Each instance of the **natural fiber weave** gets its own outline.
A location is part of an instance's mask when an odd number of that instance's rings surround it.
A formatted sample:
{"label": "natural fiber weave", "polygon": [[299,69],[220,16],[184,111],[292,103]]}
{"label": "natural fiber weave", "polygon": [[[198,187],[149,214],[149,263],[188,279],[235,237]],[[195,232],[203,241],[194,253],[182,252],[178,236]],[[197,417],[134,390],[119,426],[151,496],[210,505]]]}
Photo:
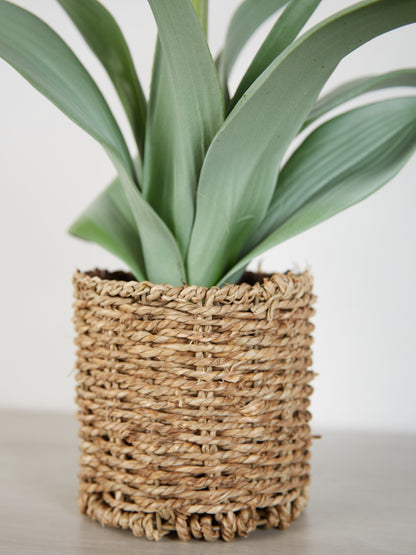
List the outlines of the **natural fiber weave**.
{"label": "natural fiber weave", "polygon": [[[309,479],[310,415],[308,409],[313,372],[307,370],[311,363],[312,280],[309,273],[266,276],[262,283],[207,288],[193,286],[175,287],[127,280],[126,276],[97,272],[75,274],[75,322],[78,350],[77,383],[81,444],[79,509],[101,523],[132,530],[134,534],[156,540],[174,530],[182,541],[194,538],[231,540],[236,534],[244,536],[259,526],[286,528],[300,513],[306,504]],[[253,275],[246,274],[245,278],[253,283]]]}

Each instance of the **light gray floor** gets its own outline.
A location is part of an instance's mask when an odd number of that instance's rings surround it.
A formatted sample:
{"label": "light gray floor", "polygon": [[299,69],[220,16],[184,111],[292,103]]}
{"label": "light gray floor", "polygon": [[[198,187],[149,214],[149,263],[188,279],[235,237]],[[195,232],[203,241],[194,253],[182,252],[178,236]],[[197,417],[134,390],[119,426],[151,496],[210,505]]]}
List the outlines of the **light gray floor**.
{"label": "light gray floor", "polygon": [[416,437],[410,436],[376,435],[326,432],[313,446],[311,500],[304,514],[287,530],[258,530],[247,539],[238,539],[230,543],[221,542],[207,543],[196,541],[184,544],[170,538],[154,543],[120,530],[105,528],[78,514],[76,502],[77,443],[77,424],[72,416],[1,412],[0,417],[0,554],[74,555],[83,554],[203,555],[220,554],[347,555],[415,555],[416,548]]}

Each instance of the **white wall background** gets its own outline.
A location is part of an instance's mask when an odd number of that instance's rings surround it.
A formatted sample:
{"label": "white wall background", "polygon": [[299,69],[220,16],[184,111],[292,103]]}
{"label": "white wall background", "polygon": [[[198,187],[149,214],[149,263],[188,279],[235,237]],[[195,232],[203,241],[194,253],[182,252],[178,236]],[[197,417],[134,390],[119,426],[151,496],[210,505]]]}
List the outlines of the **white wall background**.
{"label": "white wall background", "polygon": [[[97,246],[79,241],[67,235],[66,230],[72,221],[113,176],[112,166],[99,146],[38,93],[0,59],[0,112],[1,254],[0,291],[1,295],[0,406],[26,409],[72,411],[74,391],[71,310],[72,297],[71,276],[74,268],[89,269],[96,266],[114,269],[121,266],[117,260]],[[416,190],[415,186],[416,161],[416,156],[387,187],[360,205],[272,250],[262,258],[263,269],[281,271],[294,267],[310,267],[315,277],[315,287],[318,297],[316,323],[314,368],[319,374],[313,401],[314,427],[317,432],[326,427],[402,431],[416,431],[416,367],[414,351],[416,302],[415,285],[416,257],[415,222]],[[412,26],[385,35],[362,47],[339,66],[327,88],[356,76],[415,65],[416,28]],[[150,10],[145,0],[105,0],[105,4],[118,20],[128,39],[144,88],[148,91],[155,29]],[[126,132],[127,127],[110,82],[65,15],[54,0],[21,0],[16,3],[34,11],[56,29],[72,47],[97,79]],[[218,53],[231,13],[238,4],[236,0],[211,0],[210,40],[213,51]],[[234,84],[269,27],[269,22],[253,39],[241,56],[233,76]],[[353,3],[341,0],[323,0],[311,23]],[[384,95],[374,94],[367,101]]]}

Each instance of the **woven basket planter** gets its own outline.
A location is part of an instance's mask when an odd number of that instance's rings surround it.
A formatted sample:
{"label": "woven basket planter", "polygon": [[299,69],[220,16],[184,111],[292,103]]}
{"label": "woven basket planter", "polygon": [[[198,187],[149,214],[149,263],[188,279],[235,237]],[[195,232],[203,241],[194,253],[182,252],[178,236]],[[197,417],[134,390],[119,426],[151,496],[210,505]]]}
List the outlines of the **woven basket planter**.
{"label": "woven basket planter", "polygon": [[312,325],[309,320],[313,313],[312,279],[308,273],[265,276],[261,283],[254,283],[255,275],[246,274],[244,284],[209,288],[191,286],[179,287],[132,281],[127,276],[96,271],[75,274],[75,324],[77,335],[77,397],[81,444],[79,504],[81,511],[103,524],[132,530],[134,534],[156,540],[173,531],[182,540],[194,538],[231,540],[235,535],[245,536],[260,526],[286,528],[306,506],[309,478],[310,416],[308,409],[313,373],[307,369],[311,363]]}

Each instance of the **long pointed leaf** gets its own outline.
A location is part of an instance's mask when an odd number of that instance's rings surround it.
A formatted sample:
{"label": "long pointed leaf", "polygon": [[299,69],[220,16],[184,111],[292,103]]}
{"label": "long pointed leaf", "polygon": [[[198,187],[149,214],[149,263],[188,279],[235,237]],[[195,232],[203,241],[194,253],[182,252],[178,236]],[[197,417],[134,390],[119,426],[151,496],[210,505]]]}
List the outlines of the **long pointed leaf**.
{"label": "long pointed leaf", "polygon": [[96,0],[57,0],[72,20],[93,52],[101,62],[114,85],[125,111],[134,135],[139,150],[143,155],[146,115],[146,102],[127,43],[117,23],[111,14]]}
{"label": "long pointed leaf", "polygon": [[182,260],[174,238],[164,223],[144,200],[137,187],[133,164],[126,145],[118,126],[102,94],[84,67],[69,48],[51,28],[34,15],[19,7],[4,0],[0,0],[0,55],[36,88],[70,118],[102,145],[117,169],[140,234],[148,278],[157,282],[166,281],[176,285],[182,283],[185,279]]}
{"label": "long pointed leaf", "polygon": [[145,266],[141,250],[141,244],[135,220],[126,198],[119,178],[116,178],[84,211],[81,215],[70,227],[69,232],[78,237],[98,244],[124,261],[132,271],[137,280],[141,281],[146,279]]}
{"label": "long pointed leaf", "polygon": [[114,152],[127,168],[131,165],[130,156],[125,142],[118,126],[103,96],[88,73],[70,49],[50,27],[31,13],[4,0],[0,0],[0,55],[32,84],[36,88],[70,118],[105,147]]}
{"label": "long pointed leaf", "polygon": [[255,80],[273,61],[296,37],[322,0],[291,0],[273,27],[254,58],[242,79],[230,104],[230,109],[232,109],[244,93]]}
{"label": "long pointed leaf", "polygon": [[278,10],[284,6],[288,0],[245,0],[239,7],[234,14],[230,22],[227,32],[225,44],[224,48],[219,59],[219,73],[221,82],[225,91],[227,86],[227,82],[233,66],[239,54],[249,39],[260,25]]}
{"label": "long pointed leaf", "polygon": [[[161,201],[160,197],[162,192],[166,194],[169,188],[169,182],[174,161],[173,156],[175,127],[176,123],[171,113],[171,99],[170,95],[171,83],[164,63],[159,38],[156,43],[153,61],[152,75],[148,108],[147,124],[145,142],[145,155],[143,167],[143,192],[145,197],[156,209],[166,201]],[[156,152],[163,153],[163,163],[157,157]]]}
{"label": "long pointed leaf", "polygon": [[208,31],[208,0],[192,0],[192,4],[194,8],[196,13],[205,37],[207,37]]}
{"label": "long pointed leaf", "polygon": [[221,281],[228,282],[236,272],[243,268],[255,257],[285,240],[329,218],[369,196],[395,176],[416,149],[416,96],[383,101],[356,109],[331,120],[315,130],[294,153],[282,170],[272,203],[262,225],[246,249],[246,253]]}
{"label": "long pointed leaf", "polygon": [[217,282],[225,272],[235,264],[243,246],[263,219],[272,197],[281,161],[289,145],[301,127],[324,84],[342,58],[362,44],[383,33],[416,20],[416,2],[412,0],[366,0],[336,14],[313,28],[287,48],[257,79],[236,106],[213,141],[205,159],[198,188],[197,209],[187,263],[190,283],[209,285]]}
{"label": "long pointed leaf", "polygon": [[182,257],[174,237],[164,222],[144,199],[135,186],[129,174],[117,158],[112,157],[110,152],[109,154],[118,172],[124,193],[134,216],[141,240],[143,256],[145,260],[147,278],[155,283],[168,283],[172,285],[181,285],[187,281]]}
{"label": "long pointed leaf", "polygon": [[[186,183],[180,183],[179,176],[185,172],[184,166],[185,162],[181,155],[181,149],[177,138],[180,133],[181,129],[178,119],[172,111],[171,93],[173,86],[167,69],[165,60],[158,40],[156,45],[149,102],[143,171],[143,190],[145,198],[163,219],[171,230],[175,233],[175,218],[173,214],[173,182],[177,182],[180,188],[186,187],[181,197],[185,195],[183,209],[188,211],[187,221],[185,220],[186,227],[190,229],[194,216],[194,193]],[[184,239],[182,250],[186,248]],[[176,206],[177,212],[181,207]],[[181,168],[177,165],[181,163]]]}
{"label": "long pointed leaf", "polygon": [[320,117],[331,110],[360,95],[370,92],[386,88],[395,87],[412,87],[416,86],[416,69],[410,68],[388,72],[383,74],[363,77],[353,80],[343,84],[321,98],[320,98],[311,111],[303,127],[307,126]]}
{"label": "long pointed leaf", "polygon": [[[195,12],[189,0],[176,0],[172,3],[161,0],[149,0],[158,26],[162,57],[162,67],[157,70],[164,85],[158,87],[159,102],[151,102],[149,118],[149,140],[146,145],[144,176],[146,197],[155,209],[168,224],[177,239],[182,253],[186,253],[194,217],[196,187],[201,166],[210,142],[224,120],[224,107],[222,93],[214,63]],[[186,33],[177,31],[186,28]],[[165,124],[169,130],[166,134]]]}

